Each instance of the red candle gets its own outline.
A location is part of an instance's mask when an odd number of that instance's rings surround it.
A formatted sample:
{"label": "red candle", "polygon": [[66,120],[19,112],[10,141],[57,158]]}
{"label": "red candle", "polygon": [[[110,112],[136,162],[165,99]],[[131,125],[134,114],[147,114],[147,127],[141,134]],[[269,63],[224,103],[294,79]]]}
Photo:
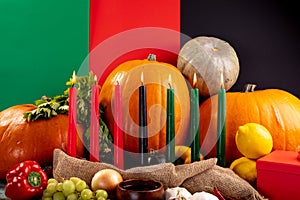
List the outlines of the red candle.
{"label": "red candle", "polygon": [[100,156],[99,147],[99,103],[98,105],[99,99],[99,90],[98,85],[97,78],[95,75],[95,85],[92,85],[91,101],[90,118],[90,161],[98,162],[100,161],[99,156]]}
{"label": "red candle", "polygon": [[113,135],[114,141],[114,165],[120,169],[124,169],[124,159],[123,144],[123,140],[122,121],[122,98],[121,87],[118,81],[116,85],[115,84],[114,109],[114,131]]}
{"label": "red candle", "polygon": [[73,157],[76,157],[76,142],[77,138],[76,123],[76,111],[77,113],[76,104],[77,90],[74,86],[75,80],[76,79],[75,75],[75,71],[74,70],[72,78],[73,84],[72,88],[69,88],[69,102],[68,121],[68,134],[67,149],[67,154]]}

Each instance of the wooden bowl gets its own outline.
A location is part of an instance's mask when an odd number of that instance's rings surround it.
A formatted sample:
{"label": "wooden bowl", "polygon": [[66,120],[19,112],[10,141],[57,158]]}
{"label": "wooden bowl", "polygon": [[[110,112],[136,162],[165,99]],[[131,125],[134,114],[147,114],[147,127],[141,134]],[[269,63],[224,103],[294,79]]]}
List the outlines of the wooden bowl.
{"label": "wooden bowl", "polygon": [[118,184],[117,188],[116,189],[116,199],[119,200],[125,200],[123,199],[130,200],[163,200],[164,198],[164,189],[162,183],[161,183],[157,181],[150,180],[134,179],[129,179],[131,180],[126,180]]}

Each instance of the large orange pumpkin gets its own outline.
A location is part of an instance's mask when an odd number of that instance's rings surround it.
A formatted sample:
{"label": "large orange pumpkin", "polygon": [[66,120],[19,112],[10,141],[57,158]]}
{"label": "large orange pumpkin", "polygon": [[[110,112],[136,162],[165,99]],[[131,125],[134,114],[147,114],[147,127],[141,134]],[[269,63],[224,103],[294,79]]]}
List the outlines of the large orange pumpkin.
{"label": "large orange pumpkin", "polygon": [[[233,160],[242,156],[237,149],[235,142],[235,135],[239,126],[243,125],[249,122],[259,123],[267,128],[273,137],[273,150],[283,150],[296,151],[299,144],[300,146],[300,100],[296,97],[286,91],[278,89],[266,89],[250,92],[227,92],[226,97],[226,111],[227,115],[226,120],[226,158],[227,164],[231,163]],[[201,116],[200,119],[201,145],[202,153],[211,157],[215,156],[215,150],[214,146],[215,142],[217,115],[217,95],[215,95],[203,102],[200,107]]]}
{"label": "large orange pumpkin", "polygon": [[123,126],[122,128],[125,133],[124,138],[124,149],[129,152],[138,153],[139,129],[139,120],[138,87],[141,86],[141,74],[143,73],[144,80],[143,83],[145,85],[147,93],[147,107],[148,137],[148,150],[156,150],[164,148],[166,145],[166,113],[167,91],[170,82],[169,77],[171,77],[171,85],[174,90],[175,96],[175,144],[184,144],[189,122],[189,110],[190,106],[189,101],[189,92],[184,78],[178,69],[174,66],[167,63],[158,62],[158,61],[144,59],[146,60],[130,60],[120,65],[111,72],[102,86],[100,94],[100,103],[104,108],[104,119],[108,126],[110,131],[113,132],[114,124],[113,110],[114,92],[114,87],[117,82],[121,85],[122,91],[122,99],[123,103],[122,107],[123,117]]}
{"label": "large orange pumpkin", "polygon": [[[67,140],[68,130],[68,116],[60,114],[48,120],[38,120],[29,122],[23,117],[25,112],[33,110],[37,107],[31,104],[23,104],[10,107],[0,112],[0,179],[4,179],[7,171],[13,165],[26,160],[36,160],[41,166],[51,165],[53,161],[53,150],[56,148],[65,149]],[[78,137],[77,144],[78,156],[82,156],[84,147],[80,139]]]}

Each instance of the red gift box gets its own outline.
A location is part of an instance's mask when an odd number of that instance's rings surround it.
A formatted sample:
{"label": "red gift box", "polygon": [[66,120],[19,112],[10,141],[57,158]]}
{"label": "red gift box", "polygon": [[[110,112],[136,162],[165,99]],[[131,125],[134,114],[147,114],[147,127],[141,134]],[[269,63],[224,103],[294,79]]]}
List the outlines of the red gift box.
{"label": "red gift box", "polygon": [[297,160],[297,152],[277,150],[257,160],[257,190],[263,195],[267,198],[271,200],[294,199],[300,199],[299,193],[300,189],[300,161]]}

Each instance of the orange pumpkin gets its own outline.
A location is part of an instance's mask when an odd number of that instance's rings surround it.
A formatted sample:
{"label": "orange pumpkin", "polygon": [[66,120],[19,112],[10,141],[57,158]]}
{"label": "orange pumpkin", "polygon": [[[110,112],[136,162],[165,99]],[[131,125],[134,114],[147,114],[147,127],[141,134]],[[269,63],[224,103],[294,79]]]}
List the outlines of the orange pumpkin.
{"label": "orange pumpkin", "polygon": [[[296,151],[299,144],[300,146],[300,100],[293,95],[283,90],[275,89],[266,89],[262,90],[245,92],[227,92],[226,97],[226,158],[227,164],[242,156],[237,149],[235,142],[235,135],[239,126],[243,125],[249,122],[259,123],[267,128],[273,137],[273,150],[283,150]],[[200,121],[201,145],[202,153],[211,157],[215,156],[215,142],[217,116],[217,95],[215,95],[203,102],[200,107],[201,117]]]}
{"label": "orange pumpkin", "polygon": [[[51,165],[53,160],[53,150],[56,148],[65,149],[67,140],[68,130],[68,116],[60,114],[48,120],[39,120],[31,122],[27,122],[25,118],[23,117],[25,112],[33,110],[37,107],[31,104],[24,104],[10,107],[0,112],[0,179],[5,179],[6,172],[13,165],[26,160],[36,160],[41,166]],[[79,156],[83,155],[84,146],[79,138],[77,140],[77,152]]]}
{"label": "orange pumpkin", "polygon": [[[111,132],[113,133],[114,124],[113,107],[112,107],[114,99],[114,87],[117,82],[121,85],[122,93],[123,130],[125,134],[124,137],[124,149],[129,152],[137,153],[138,151],[139,128],[138,119],[139,119],[138,88],[141,84],[141,74],[143,73],[144,80],[143,83],[146,88],[147,105],[148,139],[148,151],[161,149],[166,146],[166,112],[167,90],[170,83],[173,89],[174,87],[175,99],[174,105],[175,107],[175,144],[184,144],[189,122],[189,92],[184,78],[178,69],[172,65],[165,63],[144,59],[146,60],[131,60],[121,64],[112,71],[102,86],[100,94],[100,103],[104,108],[104,120],[107,124]],[[170,82],[169,77],[171,77],[171,84]]]}

